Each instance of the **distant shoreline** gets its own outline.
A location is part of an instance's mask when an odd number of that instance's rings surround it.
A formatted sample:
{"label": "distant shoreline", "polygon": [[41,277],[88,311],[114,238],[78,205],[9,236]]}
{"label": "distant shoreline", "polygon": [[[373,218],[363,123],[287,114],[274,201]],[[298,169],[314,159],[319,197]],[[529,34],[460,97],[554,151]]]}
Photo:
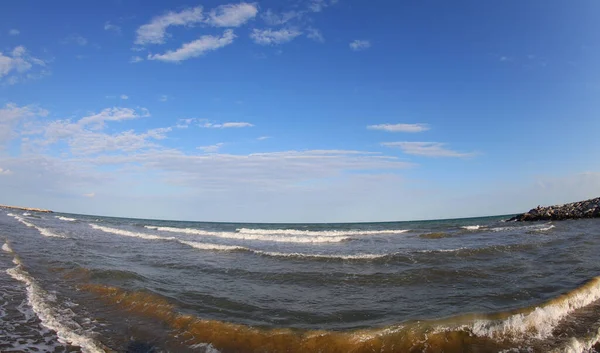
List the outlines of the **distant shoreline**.
{"label": "distant shoreline", "polygon": [[38,212],[49,213],[53,213],[53,211],[45,209],[34,208],[26,207],[14,206],[4,205],[0,205],[0,208],[7,209],[17,210],[28,211]]}

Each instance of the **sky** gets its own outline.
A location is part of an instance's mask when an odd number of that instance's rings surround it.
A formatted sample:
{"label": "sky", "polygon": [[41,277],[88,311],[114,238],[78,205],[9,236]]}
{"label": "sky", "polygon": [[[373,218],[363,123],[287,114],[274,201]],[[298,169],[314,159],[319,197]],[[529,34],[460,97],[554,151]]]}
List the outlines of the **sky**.
{"label": "sky", "polygon": [[199,1],[8,1],[0,3],[0,203],[45,208],[65,212],[126,217],[205,221],[276,222],[366,222],[486,216],[522,212],[536,206],[588,199],[600,195],[600,39],[600,2],[591,0],[422,1],[412,0],[273,0],[253,2]]}

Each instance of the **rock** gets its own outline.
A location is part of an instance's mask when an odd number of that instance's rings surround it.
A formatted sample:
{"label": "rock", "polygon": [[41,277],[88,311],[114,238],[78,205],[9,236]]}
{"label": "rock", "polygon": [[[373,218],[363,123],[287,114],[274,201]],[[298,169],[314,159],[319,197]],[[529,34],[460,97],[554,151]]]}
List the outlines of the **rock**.
{"label": "rock", "polygon": [[508,221],[531,221],[554,220],[560,220],[586,218],[600,218],[600,197],[593,199],[567,204],[544,207],[538,206],[525,213],[517,215],[509,219]]}

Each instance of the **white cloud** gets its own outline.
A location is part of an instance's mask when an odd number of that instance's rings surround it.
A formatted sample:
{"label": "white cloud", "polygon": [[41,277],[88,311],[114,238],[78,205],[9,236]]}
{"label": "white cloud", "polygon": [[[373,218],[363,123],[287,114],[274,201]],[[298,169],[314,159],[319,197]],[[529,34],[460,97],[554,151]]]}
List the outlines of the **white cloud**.
{"label": "white cloud", "polygon": [[15,36],[20,34],[20,31],[16,29],[10,29],[8,33],[10,34],[8,35]]}
{"label": "white cloud", "polygon": [[308,7],[310,11],[315,12],[320,12],[325,8],[334,4],[338,2],[338,0],[330,0],[329,2],[326,0],[313,0],[309,3]]}
{"label": "white cloud", "polygon": [[426,131],[430,129],[428,124],[379,124],[377,125],[371,125],[367,126],[368,129],[375,130],[381,130],[391,132],[399,132],[416,133]]}
{"label": "white cloud", "polygon": [[257,138],[257,140],[262,141],[268,139],[272,138],[270,137],[272,136],[261,136]]}
{"label": "white cloud", "polygon": [[24,121],[36,117],[45,117],[48,115],[48,111],[31,105],[20,107],[13,103],[8,103],[2,108],[0,108],[0,150],[10,140],[16,136],[15,128]]}
{"label": "white cloud", "polygon": [[104,30],[109,31],[111,31],[118,34],[121,34],[121,27],[113,24],[108,21],[107,21],[104,26]]}
{"label": "white cloud", "polygon": [[256,43],[262,45],[271,45],[282,44],[290,41],[303,33],[298,30],[294,29],[283,28],[279,30],[264,29],[264,30],[257,29],[253,29],[252,33],[250,34],[250,38]]}
{"label": "white cloud", "polygon": [[255,17],[258,12],[257,3],[246,3],[242,2],[238,4],[232,4],[222,5],[210,11],[206,20],[206,23],[212,26],[219,27],[238,27]]}
{"label": "white cloud", "polygon": [[294,19],[301,17],[304,13],[296,11],[291,11],[285,12],[278,14],[269,9],[266,12],[262,13],[261,17],[267,25],[271,26],[275,26],[282,25]]}
{"label": "white cloud", "polygon": [[166,95],[161,95],[158,100],[161,102],[165,102],[168,101],[168,96]]}
{"label": "white cloud", "polygon": [[189,118],[187,119],[179,119],[175,127],[177,128],[184,129],[190,127],[188,126],[197,120],[193,118]]}
{"label": "white cloud", "polygon": [[321,32],[317,29],[310,27],[306,29],[307,31],[307,36],[308,38],[318,42],[322,43],[325,41],[323,36]]}
{"label": "white cloud", "polygon": [[12,76],[8,78],[7,83],[12,84],[17,83],[22,78],[38,78],[27,72],[32,70],[35,66],[45,68],[46,64],[44,61],[29,55],[25,47],[23,46],[17,46],[9,53],[5,55],[0,51],[0,80],[7,76],[12,75]]}
{"label": "white cloud", "polygon": [[383,146],[390,147],[397,147],[401,149],[406,154],[429,157],[470,157],[475,155],[475,153],[464,153],[444,148],[445,144],[436,142],[388,142],[386,143],[382,143]]}
{"label": "white cloud", "polygon": [[60,42],[63,44],[76,44],[80,46],[84,46],[88,44],[88,40],[82,36],[78,34],[71,34],[65,38]]}
{"label": "white cloud", "polygon": [[142,45],[151,44],[160,44],[165,43],[166,31],[169,26],[190,26],[202,22],[204,19],[202,6],[197,6],[197,7],[186,9],[179,12],[169,12],[163,15],[155,17],[149,23],[139,27],[136,32],[137,36],[134,44]]}
{"label": "white cloud", "polygon": [[123,94],[119,97],[123,100],[125,100],[129,99],[129,96],[128,96],[124,94]]}
{"label": "white cloud", "polygon": [[225,144],[223,143],[218,143],[213,145],[203,146],[197,147],[197,149],[201,150],[206,153],[215,153]]}
{"label": "white cloud", "polygon": [[210,35],[205,35],[194,41],[185,44],[180,48],[174,51],[168,51],[163,54],[148,55],[148,60],[158,60],[168,62],[179,62],[191,58],[200,56],[207,52],[215,50],[231,44],[236,36],[235,35],[232,30],[229,29],[224,31],[223,36],[219,37]]}
{"label": "white cloud", "polygon": [[142,57],[138,56],[133,56],[132,58],[131,56],[130,63],[136,63],[140,62],[144,60]]}
{"label": "white cloud", "polygon": [[366,40],[354,40],[349,44],[350,48],[354,51],[358,51],[365,50],[371,47],[371,45],[370,41]]}
{"label": "white cloud", "polygon": [[228,122],[221,124],[215,124],[208,122],[205,123],[198,126],[205,128],[236,128],[253,127],[254,125],[250,123],[246,122]]}
{"label": "white cloud", "polygon": [[88,198],[92,198],[95,197],[95,193],[93,192],[89,193],[88,193],[81,195]]}
{"label": "white cloud", "polygon": [[0,176],[4,175],[8,175],[12,174],[12,171],[8,169],[6,169],[0,168]]}
{"label": "white cloud", "polygon": [[129,108],[122,108],[114,107],[112,108],[107,108],[103,110],[99,113],[87,116],[79,120],[78,123],[81,126],[90,126],[91,129],[95,130],[99,130],[104,128],[105,122],[110,121],[120,121],[140,118],[149,116],[148,112],[145,108],[141,108],[139,113],[133,109]]}

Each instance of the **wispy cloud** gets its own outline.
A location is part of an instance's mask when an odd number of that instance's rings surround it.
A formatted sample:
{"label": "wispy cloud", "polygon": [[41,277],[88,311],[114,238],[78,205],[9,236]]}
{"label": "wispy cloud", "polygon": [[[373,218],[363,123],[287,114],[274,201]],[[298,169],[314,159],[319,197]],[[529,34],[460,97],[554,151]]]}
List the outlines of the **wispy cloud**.
{"label": "wispy cloud", "polygon": [[475,153],[464,153],[445,148],[445,144],[436,142],[387,142],[382,144],[383,146],[400,148],[406,154],[429,157],[470,157],[475,155]]}
{"label": "wispy cloud", "polygon": [[266,24],[270,26],[277,26],[285,24],[290,21],[297,18],[301,17],[303,14],[303,12],[297,11],[289,11],[281,13],[277,13],[270,9],[262,13],[261,17]]}
{"label": "wispy cloud", "polygon": [[371,45],[370,41],[366,40],[353,40],[349,45],[350,49],[354,51],[358,51],[365,50],[371,47]]}
{"label": "wispy cloud", "polygon": [[0,51],[0,80],[8,76],[13,75],[7,79],[7,83],[12,84],[19,82],[22,78],[35,78],[27,73],[32,70],[36,66],[45,68],[46,64],[43,60],[30,56],[27,50],[24,46],[17,46],[9,53],[5,55]]}
{"label": "wispy cloud", "polygon": [[258,11],[258,7],[256,3],[245,3],[243,2],[238,4],[232,4],[222,5],[210,11],[206,20],[204,21],[209,25],[217,27],[238,27],[257,16]]}
{"label": "wispy cloud", "polygon": [[144,60],[142,57],[138,56],[133,56],[132,58],[131,56],[130,63],[138,63]]}
{"label": "wispy cloud", "polygon": [[117,34],[121,34],[121,27],[117,25],[112,24],[110,21],[107,21],[104,25],[104,30],[113,32]]}
{"label": "wispy cloud", "polygon": [[120,98],[123,100],[125,100],[129,99],[129,96],[128,96],[124,94],[123,94],[121,96],[120,94]]}
{"label": "wispy cloud", "polygon": [[187,9],[177,12],[172,11],[160,16],[155,17],[147,24],[140,26],[137,30],[135,44],[141,45],[154,44],[161,44],[165,42],[167,28],[171,26],[190,26],[202,22],[204,18],[203,13],[203,9],[200,5],[196,7]]}
{"label": "wispy cloud", "polygon": [[315,12],[320,12],[325,8],[334,4],[338,2],[338,0],[328,0],[330,1],[324,0],[311,0],[309,3],[308,7],[310,11]]}
{"label": "wispy cloud", "polygon": [[253,127],[254,125],[250,123],[246,122],[228,122],[220,124],[220,123],[215,124],[213,123],[207,122],[200,125],[198,126],[205,128],[236,128]]}
{"label": "wispy cloud", "polygon": [[224,31],[222,36],[205,35],[194,41],[185,44],[180,48],[174,51],[168,51],[163,54],[150,54],[148,57],[149,60],[158,60],[168,62],[178,62],[203,55],[204,53],[218,49],[233,43],[234,38],[236,37],[232,30],[229,29]]}
{"label": "wispy cloud", "polygon": [[81,195],[84,197],[90,198],[94,198],[95,197],[95,193],[93,192],[89,193],[88,193]]}
{"label": "wispy cloud", "polygon": [[32,105],[24,106],[19,106],[13,103],[8,103],[2,108],[0,108],[0,151],[6,143],[15,136],[15,128],[24,121],[37,117],[46,117],[49,113],[48,111]]}
{"label": "wispy cloud", "polygon": [[256,139],[260,141],[266,140],[271,138],[271,136],[261,136]]}
{"label": "wispy cloud", "polygon": [[283,28],[279,30],[265,29],[253,29],[252,33],[250,34],[250,38],[256,43],[262,45],[271,45],[282,44],[290,41],[303,33],[298,30],[290,28]]}
{"label": "wispy cloud", "polygon": [[4,175],[8,175],[12,174],[12,171],[10,169],[6,169],[0,168],[0,176]]}
{"label": "wispy cloud", "polygon": [[429,125],[425,124],[405,124],[399,123],[401,124],[385,124],[371,125],[367,126],[367,129],[376,130],[381,130],[391,132],[399,132],[416,133],[426,131],[430,129]]}
{"label": "wispy cloud", "polygon": [[166,95],[163,95],[159,96],[158,100],[161,102],[165,102],[168,101],[168,96]]}
{"label": "wispy cloud", "polygon": [[103,110],[99,113],[86,116],[79,120],[78,123],[81,126],[91,126],[92,129],[96,130],[103,129],[105,122],[112,121],[119,121],[135,119],[142,117],[147,117],[150,115],[147,109],[141,107],[139,112],[133,109],[129,108],[122,108],[114,107],[112,108],[107,108]]}
{"label": "wispy cloud", "polygon": [[307,36],[308,38],[318,42],[322,43],[325,41],[323,36],[320,30],[316,29],[312,27],[308,27],[306,30],[307,32]]}
{"label": "wispy cloud", "polygon": [[218,152],[220,148],[225,144],[223,143],[218,143],[213,145],[203,146],[197,147],[197,149],[201,150],[206,153],[214,153]]}
{"label": "wispy cloud", "polygon": [[84,46],[88,44],[88,40],[82,36],[78,34],[71,34],[63,39],[62,41],[61,39],[61,44],[75,44],[80,46]]}
{"label": "wispy cloud", "polygon": [[8,33],[10,34],[8,35],[15,36],[20,34],[20,31],[16,29],[10,29]]}

